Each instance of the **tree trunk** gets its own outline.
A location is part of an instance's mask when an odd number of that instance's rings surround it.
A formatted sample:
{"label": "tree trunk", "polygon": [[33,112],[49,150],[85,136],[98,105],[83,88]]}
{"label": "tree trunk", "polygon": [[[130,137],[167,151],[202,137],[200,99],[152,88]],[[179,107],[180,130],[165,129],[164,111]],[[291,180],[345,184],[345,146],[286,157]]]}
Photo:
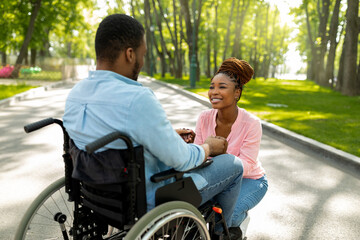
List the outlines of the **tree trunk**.
{"label": "tree trunk", "polygon": [[148,52],[149,53],[145,55],[144,71],[148,74],[150,74],[150,66],[151,62],[150,58],[151,54],[151,40],[150,21],[150,4],[149,0],[144,0],[144,4],[145,20],[145,35]]}
{"label": "tree trunk", "polygon": [[157,43],[159,41],[154,41],[154,46],[156,50],[156,52],[157,52],[160,59],[161,65],[161,77],[165,77],[165,74],[167,70],[167,66],[165,57],[165,53],[162,51],[160,51]]}
{"label": "tree trunk", "polygon": [[[205,73],[207,78],[210,78],[211,76],[211,45],[210,47],[211,39],[210,26],[208,26],[207,30],[206,28],[207,34],[207,38],[206,45],[207,43],[206,60],[206,69]],[[208,8],[206,11],[206,15],[207,19],[210,19],[209,12]]]}
{"label": "tree trunk", "polygon": [[239,59],[241,58],[240,47],[241,41],[242,27],[243,29],[244,19],[248,8],[250,4],[250,0],[246,0],[246,6],[245,4],[245,0],[242,1],[241,12],[240,9],[240,1],[238,4],[236,22],[236,26],[234,43],[233,47],[232,56],[233,56]]}
{"label": "tree trunk", "polygon": [[322,0],[322,6],[320,10],[320,1],[318,1],[318,13],[320,22],[318,30],[319,36],[321,40],[320,46],[318,47],[318,51],[315,75],[316,82],[320,85],[325,86],[329,86],[329,82],[327,80],[325,76],[325,71],[324,66],[325,56],[327,48],[327,25],[329,16],[329,12],[330,0]]}
{"label": "tree trunk", "polygon": [[135,18],[136,18],[135,11],[134,0],[131,0],[130,2],[132,17]]}
{"label": "tree trunk", "polygon": [[1,54],[2,66],[6,66],[7,62],[7,56],[6,52],[1,52]]}
{"label": "tree trunk", "polygon": [[308,7],[307,2],[305,6],[306,17],[307,29],[309,42],[311,49],[312,56],[311,61],[311,68],[309,65],[309,60],[308,63],[308,71],[311,71],[309,72],[308,73],[308,79],[315,80],[315,74],[314,74],[316,70],[315,69],[317,68],[314,68],[315,64],[317,61],[317,54],[315,46],[312,35],[310,23],[309,18]]}
{"label": "tree trunk", "polygon": [[265,38],[264,49],[266,49],[266,51],[264,55],[263,54],[263,59],[261,71],[261,75],[265,80],[268,76],[268,71],[269,53],[269,44],[268,33],[269,19],[269,15],[270,5],[267,5],[266,13],[266,17],[265,30]]}
{"label": "tree trunk", "polygon": [[348,5],[346,17],[347,22],[345,40],[344,48],[345,50],[344,66],[343,79],[343,87],[342,85],[341,93],[345,95],[352,96],[358,95],[360,92],[358,88],[357,77],[357,58],[358,42],[358,38],[359,30],[357,25],[358,19],[359,4],[359,0],[348,0]]}
{"label": "tree trunk", "polygon": [[[182,11],[185,19],[186,29],[186,38],[189,49],[189,56],[188,54],[189,63],[191,62],[191,58],[193,54],[193,45],[195,49],[195,54],[197,66],[196,77],[196,81],[199,81],[200,77],[200,69],[198,57],[197,51],[198,53],[198,30],[199,28],[202,5],[202,0],[196,1],[198,6],[198,9],[197,20],[195,16],[195,20],[194,23],[191,23],[191,18],[189,5],[189,1],[187,0],[180,0],[181,6]],[[195,41],[193,41],[193,35],[192,37],[193,29],[193,24],[195,24]]]}
{"label": "tree trunk", "polygon": [[256,12],[255,17],[255,31],[254,35],[255,39],[254,48],[254,54],[252,62],[253,64],[254,73],[253,78],[255,79],[257,77],[258,73],[258,59],[257,55],[258,55],[257,51],[258,45],[258,37],[257,39],[258,33],[258,26],[259,14],[260,13]]}
{"label": "tree trunk", "polygon": [[329,34],[329,39],[330,45],[326,66],[326,72],[325,70],[326,78],[325,76],[326,81],[330,82],[331,87],[333,88],[334,86],[334,64],[336,53],[336,48],[338,44],[336,40],[338,30],[339,20],[339,16],[340,4],[341,0],[336,0],[335,6],[334,7],[333,14],[331,20]]}
{"label": "tree trunk", "polygon": [[25,51],[24,60],[23,61],[25,66],[28,66],[29,65],[28,56],[28,50]]}
{"label": "tree trunk", "polygon": [[[162,25],[158,14],[157,11],[155,3],[155,0],[152,0],[153,6],[153,10],[155,17],[158,29],[159,29],[160,41],[162,51],[160,52],[164,53],[168,53],[167,54],[169,57],[170,60],[172,58],[171,54],[168,50],[166,46],[166,45],[162,32],[163,32],[162,27]],[[165,77],[165,65],[162,64],[162,77]],[[160,3],[158,1],[159,5],[160,10],[161,8]],[[175,66],[173,64],[172,68],[173,70]],[[164,59],[161,61],[165,60],[165,57],[163,56]],[[154,38],[154,34],[152,37]]]}
{"label": "tree trunk", "polygon": [[307,62],[307,68],[306,79],[311,80],[315,79],[313,77],[313,68],[312,70],[313,65],[312,60],[308,61]]}
{"label": "tree trunk", "polygon": [[175,49],[175,54],[174,58],[176,59],[176,62],[175,67],[176,65],[175,74],[175,78],[182,78],[182,68],[181,49],[181,38],[179,42],[178,40],[177,23],[177,11],[176,2],[177,1],[173,0],[173,5],[174,19],[173,17],[174,25],[174,31]]}
{"label": "tree trunk", "polygon": [[[186,71],[185,64],[185,52],[186,51],[182,50],[182,42],[184,41],[186,42],[184,34],[183,25],[183,23],[182,14],[179,14],[180,29],[180,33],[179,50],[180,57],[181,69],[181,78],[184,70],[185,69]],[[186,73],[185,74],[186,76]]]}
{"label": "tree trunk", "polygon": [[26,35],[18,56],[16,62],[15,67],[11,75],[12,78],[17,78],[19,77],[19,73],[23,59],[28,48],[28,46],[31,40],[33,31],[34,31],[35,21],[40,9],[41,5],[41,0],[38,0],[34,3],[32,3],[32,8],[30,20]]}
{"label": "tree trunk", "polygon": [[[173,32],[170,27],[169,21],[168,20],[165,16],[163,9],[159,0],[157,1],[158,3],[160,14],[163,18],[169,31],[173,45],[175,46],[175,52],[173,57],[171,53],[167,48],[162,32],[161,22],[159,16],[156,11],[156,7],[155,2],[156,1],[152,0],[156,19],[160,33],[161,47],[162,48],[164,52],[166,52],[169,58],[169,61],[171,65],[171,74],[173,75],[177,75],[174,77],[180,78],[182,69],[181,68],[181,64],[176,65],[176,61],[179,61],[178,50],[179,52],[177,37],[177,32],[176,30],[174,35]],[[179,71],[178,69],[180,65],[180,74],[175,74]],[[175,23],[176,23],[176,15],[174,12]],[[175,24],[175,29],[177,27]],[[175,8],[176,10],[176,5]]]}
{"label": "tree trunk", "polygon": [[35,48],[31,48],[31,59],[30,64],[33,68],[36,64],[36,58],[37,50]]}
{"label": "tree trunk", "polygon": [[225,39],[225,45],[223,55],[223,61],[225,60],[227,55],[226,53],[229,45],[230,37],[230,28],[232,20],[233,11],[235,6],[235,0],[233,0],[232,3],[232,4],[229,17],[227,27],[227,33]]}
{"label": "tree trunk", "polygon": [[335,88],[336,90],[341,92],[342,87],[343,83],[344,69],[345,50],[345,48],[344,46],[346,45],[345,40],[346,42],[346,38],[345,37],[344,41],[341,55],[339,65],[338,75]]}
{"label": "tree trunk", "polygon": [[200,1],[197,4],[197,18],[195,18],[195,53],[197,65],[197,69],[196,76],[197,76],[196,81],[200,81],[200,74],[201,72],[200,67],[200,63],[198,53],[198,49],[199,49],[198,45],[199,29],[201,18],[202,5],[202,0],[198,0]]}
{"label": "tree trunk", "polygon": [[217,44],[217,37],[215,37],[219,34],[217,34],[218,24],[218,1],[216,1],[215,4],[215,16],[214,33],[214,50],[213,54],[214,60],[213,59],[214,65],[214,74],[216,73],[218,69],[217,64],[217,53],[218,49]]}
{"label": "tree trunk", "polygon": [[67,56],[68,58],[72,58],[72,44],[73,43],[69,42],[66,44],[67,48]]}
{"label": "tree trunk", "polygon": [[[274,40],[275,34],[278,34],[275,31],[275,25],[277,21],[277,19],[279,12],[277,8],[274,13],[273,21],[272,26],[272,34],[271,39],[269,45],[269,58],[267,68],[267,75],[271,74],[271,66],[273,57],[274,49],[273,51],[274,44]],[[273,77],[272,74],[271,77]]]}

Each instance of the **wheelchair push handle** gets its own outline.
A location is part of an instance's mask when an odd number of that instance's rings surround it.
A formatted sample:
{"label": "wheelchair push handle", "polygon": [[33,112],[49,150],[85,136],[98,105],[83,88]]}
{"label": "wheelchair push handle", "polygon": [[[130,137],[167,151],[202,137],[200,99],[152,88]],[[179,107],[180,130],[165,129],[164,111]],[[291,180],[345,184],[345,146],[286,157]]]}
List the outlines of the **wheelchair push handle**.
{"label": "wheelchair push handle", "polygon": [[131,141],[127,136],[120,132],[116,131],[111,133],[110,133],[90,143],[85,146],[86,151],[90,154],[101,148],[110,143],[120,138],[121,139],[125,142],[129,150],[133,151],[133,146]]}
{"label": "wheelchair push handle", "polygon": [[37,130],[44,127],[52,124],[55,123],[55,119],[51,118],[47,118],[42,120],[23,126],[26,133],[29,133]]}

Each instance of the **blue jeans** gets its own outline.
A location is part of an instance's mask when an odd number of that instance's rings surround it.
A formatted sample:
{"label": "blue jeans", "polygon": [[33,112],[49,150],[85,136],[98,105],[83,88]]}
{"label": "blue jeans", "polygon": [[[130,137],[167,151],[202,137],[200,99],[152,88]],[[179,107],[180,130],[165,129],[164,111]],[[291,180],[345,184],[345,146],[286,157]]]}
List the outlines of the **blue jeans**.
{"label": "blue jeans", "polygon": [[243,178],[239,197],[238,197],[232,220],[231,227],[238,227],[243,221],[247,217],[247,212],[258,204],[262,199],[266,193],[268,188],[268,182],[265,174],[264,176],[258,179],[253,179]]}
{"label": "blue jeans", "polygon": [[201,169],[195,170],[194,173],[197,173],[204,177],[208,183],[205,187],[199,190],[202,197],[202,204],[210,200],[215,200],[222,207],[225,220],[228,226],[231,221],[231,217],[233,213],[236,204],[236,200],[239,196],[242,179],[243,171],[243,166],[241,160],[233,155],[228,154],[224,154],[213,158],[213,162],[211,165]]}

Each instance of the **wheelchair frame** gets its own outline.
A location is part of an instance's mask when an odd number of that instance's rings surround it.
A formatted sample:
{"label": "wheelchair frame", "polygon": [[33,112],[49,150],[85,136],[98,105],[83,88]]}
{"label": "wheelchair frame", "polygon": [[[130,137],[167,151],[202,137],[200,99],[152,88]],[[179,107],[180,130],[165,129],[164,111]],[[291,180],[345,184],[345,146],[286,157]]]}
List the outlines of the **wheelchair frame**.
{"label": "wheelchair frame", "polygon": [[[125,141],[132,157],[128,163],[129,179],[129,203],[126,215],[127,223],[120,225],[111,221],[94,210],[84,204],[82,188],[82,182],[72,178],[73,162],[69,152],[70,139],[61,120],[50,118],[49,118],[24,126],[25,133],[29,133],[54,123],[62,128],[64,140],[63,148],[64,152],[63,157],[65,169],[65,176],[56,181],[43,190],[32,203],[24,215],[16,232],[15,239],[41,239],[43,234],[46,238],[55,231],[57,239],[123,239],[127,240],[142,239],[213,239],[215,235],[215,224],[222,224],[225,233],[222,239],[230,239],[229,232],[222,214],[214,204],[209,202],[203,205],[199,209],[195,208],[200,204],[199,199],[193,200],[185,196],[183,192],[170,194],[174,197],[167,197],[165,188],[164,193],[160,193],[155,208],[146,213],[143,206],[138,209],[139,205],[136,194],[136,187],[139,177],[139,165],[135,160],[134,148],[129,138],[119,132],[114,132],[105,136],[86,146],[86,152],[91,153],[111,142],[120,138]],[[171,184],[184,184],[183,172],[179,172],[172,169],[153,175],[151,181],[159,182],[173,177],[177,180]],[[170,232],[164,234],[165,226]],[[212,162],[206,162],[202,167]],[[165,184],[166,189],[172,189]],[[162,237],[154,237],[159,235]]]}

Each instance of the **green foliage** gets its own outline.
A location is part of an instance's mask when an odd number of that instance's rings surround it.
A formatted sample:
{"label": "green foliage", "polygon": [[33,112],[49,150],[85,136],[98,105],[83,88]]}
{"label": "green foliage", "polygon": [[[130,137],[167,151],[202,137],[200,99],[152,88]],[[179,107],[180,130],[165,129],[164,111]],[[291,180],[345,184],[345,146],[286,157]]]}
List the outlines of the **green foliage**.
{"label": "green foliage", "polygon": [[94,17],[92,12],[95,7],[94,1],[79,0],[73,1],[67,0],[63,0],[63,5],[59,6],[61,10],[61,14],[59,14],[60,20],[59,24],[54,24],[51,32],[49,41],[53,43],[53,47],[56,55],[63,57],[78,58],[95,58],[94,47],[94,42],[95,32],[98,22]]}
{"label": "green foliage", "polygon": [[19,84],[15,85],[0,85],[0,100],[11,97],[17,94],[28,90],[35,87],[36,86],[32,86],[24,84]]}
{"label": "green foliage", "polygon": [[[91,17],[91,12],[95,5],[95,0],[42,0],[40,10],[35,23],[35,27],[29,47],[48,52],[50,47],[54,48],[56,53],[62,56],[69,56],[68,47],[71,42],[71,49],[70,53],[71,57],[94,57],[93,49],[91,48],[94,36],[93,27],[89,21]],[[0,4],[0,12],[4,13],[0,21],[0,27],[3,31],[0,31],[0,51],[8,53],[12,51],[19,51],[27,31],[32,7],[31,1],[23,1],[11,0]],[[61,46],[61,50],[56,47]]]}
{"label": "green foliage", "polygon": [[[318,1],[312,0],[303,1],[303,3],[297,8],[293,8],[290,13],[295,16],[295,22],[298,27],[298,33],[294,39],[298,44],[298,48],[300,55],[304,56],[309,63],[313,58],[309,41],[309,38],[306,21],[306,16],[305,12],[306,2],[308,7],[309,18],[311,33],[315,46],[319,46],[322,40],[318,35],[318,31],[319,21],[317,5]],[[340,26],[344,25],[345,20],[346,10],[343,6],[345,1],[342,1],[341,4],[339,18]],[[330,1],[330,15],[328,19],[328,25],[330,24],[332,13],[331,8],[332,10],[336,1]],[[338,36],[337,40],[338,42],[345,32],[341,32],[341,27],[339,27],[338,32]],[[335,66],[339,66],[339,59],[341,54],[338,53],[336,55],[337,57]],[[342,48],[340,45],[337,49],[340,53]]]}
{"label": "green foliage", "polygon": [[[268,79],[264,79],[254,79],[247,84],[240,101],[239,106],[253,113],[262,119],[305,136],[358,156],[360,156],[360,115],[360,97],[352,97],[344,96],[328,88],[321,87],[310,81]],[[197,89],[188,89],[191,91],[207,97],[207,93],[210,80],[203,78],[198,84]],[[184,86],[189,86],[188,81],[183,81],[176,79],[167,77],[159,80]]]}

